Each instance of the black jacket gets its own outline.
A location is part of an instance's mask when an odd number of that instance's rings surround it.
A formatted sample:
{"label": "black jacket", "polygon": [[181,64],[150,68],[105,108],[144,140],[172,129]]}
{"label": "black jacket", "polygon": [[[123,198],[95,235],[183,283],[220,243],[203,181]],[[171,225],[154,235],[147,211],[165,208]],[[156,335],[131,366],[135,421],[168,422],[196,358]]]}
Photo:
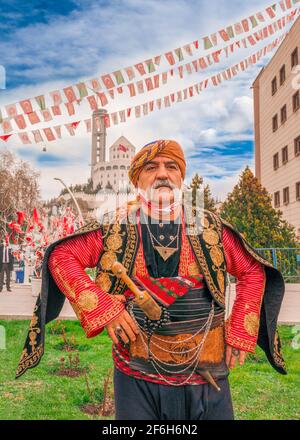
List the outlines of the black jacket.
{"label": "black jacket", "polygon": [[[9,248],[8,252],[9,258],[9,270],[12,271],[13,269],[13,265],[14,257],[13,257],[11,249]],[[0,246],[0,272],[2,268],[3,254],[4,247],[2,243]]]}

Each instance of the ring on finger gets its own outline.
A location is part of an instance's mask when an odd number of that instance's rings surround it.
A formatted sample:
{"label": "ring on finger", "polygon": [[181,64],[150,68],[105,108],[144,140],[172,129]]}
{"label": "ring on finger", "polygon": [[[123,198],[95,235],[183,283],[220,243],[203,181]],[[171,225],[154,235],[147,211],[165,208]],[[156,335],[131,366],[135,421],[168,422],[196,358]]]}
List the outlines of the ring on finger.
{"label": "ring on finger", "polygon": [[115,329],[115,333],[118,335],[120,335],[122,332],[122,327],[121,326],[117,326]]}
{"label": "ring on finger", "polygon": [[236,357],[239,356],[240,352],[241,351],[235,348],[233,348],[232,351],[232,355]]}

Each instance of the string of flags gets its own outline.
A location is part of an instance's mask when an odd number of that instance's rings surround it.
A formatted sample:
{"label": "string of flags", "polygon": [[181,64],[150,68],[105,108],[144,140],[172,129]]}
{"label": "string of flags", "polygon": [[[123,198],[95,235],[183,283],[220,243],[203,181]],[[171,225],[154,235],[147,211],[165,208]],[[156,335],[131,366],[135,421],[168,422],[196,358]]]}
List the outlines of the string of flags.
{"label": "string of flags", "polygon": [[[155,110],[160,110],[169,107],[174,104],[190,99],[198,95],[204,90],[211,85],[218,86],[224,81],[229,80],[256,63],[267,54],[280,44],[287,34],[285,32],[270,43],[238,63],[220,72],[190,86],[158,99],[149,101],[139,105],[111,113],[107,113],[102,116],[106,128],[120,123],[124,123],[134,115],[137,118],[148,115]],[[35,130],[28,132],[14,133],[7,135],[0,136],[3,141],[7,142],[10,137],[17,134],[23,144],[31,144],[32,136],[35,143],[45,142],[45,140],[50,142],[62,138],[62,127],[66,129],[70,136],[74,136],[77,128],[81,122],[84,122],[87,133],[91,132],[92,126],[92,118],[81,121],[77,121],[67,124]],[[95,119],[97,127],[101,127],[100,115]],[[125,151],[126,147],[120,144],[119,147],[120,151]]]}
{"label": "string of flags", "polygon": [[[203,70],[215,63],[219,62],[222,55],[228,57],[237,50],[241,48],[251,46],[281,30],[294,19],[300,8],[291,11],[300,0],[282,0],[250,16],[221,30],[178,48],[167,52],[163,55],[159,55],[145,61],[137,63],[132,66],[82,82],[32,98],[25,99],[16,103],[7,105],[0,112],[0,122],[4,134],[8,134],[14,130],[14,123],[20,131],[25,129],[28,122],[32,125],[50,121],[61,115],[64,107],[70,117],[78,111],[80,103],[86,99],[92,111],[98,109],[98,102],[103,107],[107,106],[110,101],[126,91],[130,98],[142,93],[147,93],[167,83],[169,78],[177,74],[182,79],[184,75]],[[196,59],[179,66],[174,65],[186,61],[186,56],[195,57],[195,51],[211,51]],[[170,68],[162,73],[156,73],[161,64],[162,57],[166,60]],[[224,42],[229,45],[217,50],[213,49]],[[276,18],[284,12],[289,12],[284,17]],[[267,24],[267,20],[277,20],[272,23]],[[257,30],[263,24],[263,29]]]}

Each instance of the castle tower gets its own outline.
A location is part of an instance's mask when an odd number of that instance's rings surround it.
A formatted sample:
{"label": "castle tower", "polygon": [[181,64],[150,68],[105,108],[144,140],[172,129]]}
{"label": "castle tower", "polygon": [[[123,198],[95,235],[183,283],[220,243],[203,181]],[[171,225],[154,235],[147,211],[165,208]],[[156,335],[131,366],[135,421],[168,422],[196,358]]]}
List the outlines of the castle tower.
{"label": "castle tower", "polygon": [[92,117],[92,140],[91,163],[91,172],[93,178],[93,169],[97,163],[101,162],[105,162],[106,135],[106,129],[103,116],[108,112],[104,109],[100,109],[93,112]]}

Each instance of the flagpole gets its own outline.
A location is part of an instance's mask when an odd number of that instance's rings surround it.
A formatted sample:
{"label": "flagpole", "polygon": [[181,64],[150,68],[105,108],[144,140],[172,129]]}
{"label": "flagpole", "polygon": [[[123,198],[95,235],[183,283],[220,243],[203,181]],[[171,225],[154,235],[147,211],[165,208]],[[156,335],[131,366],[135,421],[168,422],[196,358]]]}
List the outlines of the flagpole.
{"label": "flagpole", "polygon": [[77,201],[69,187],[65,184],[63,180],[59,178],[54,178],[54,180],[60,181],[62,184],[67,190],[71,197],[74,202],[78,212],[80,220],[81,223],[84,224],[84,221],[83,216]]}

